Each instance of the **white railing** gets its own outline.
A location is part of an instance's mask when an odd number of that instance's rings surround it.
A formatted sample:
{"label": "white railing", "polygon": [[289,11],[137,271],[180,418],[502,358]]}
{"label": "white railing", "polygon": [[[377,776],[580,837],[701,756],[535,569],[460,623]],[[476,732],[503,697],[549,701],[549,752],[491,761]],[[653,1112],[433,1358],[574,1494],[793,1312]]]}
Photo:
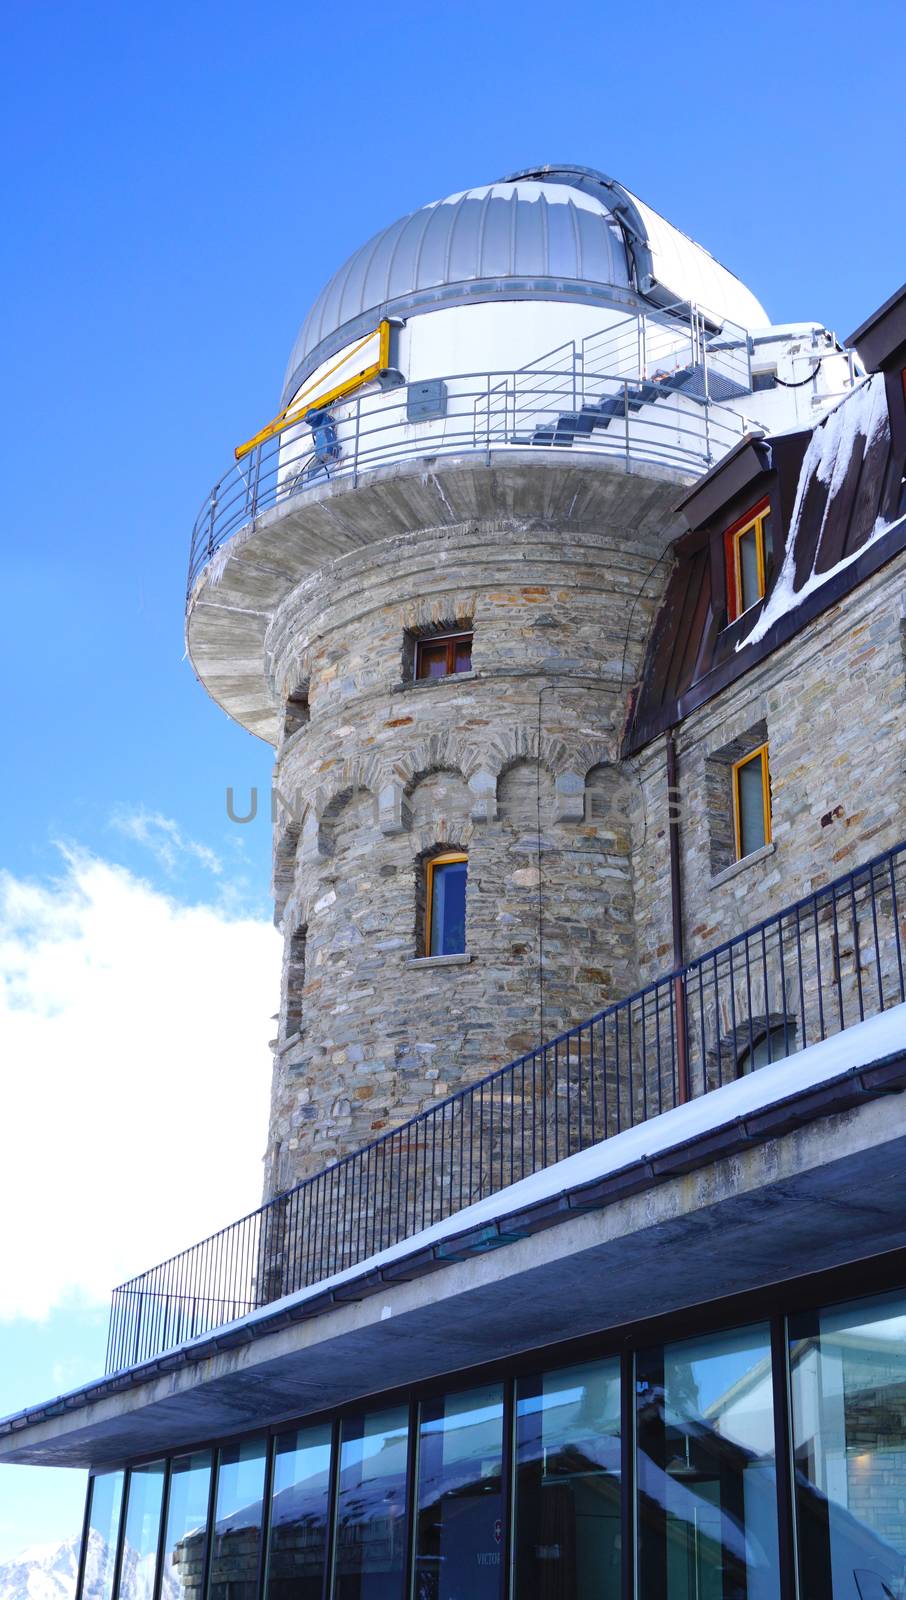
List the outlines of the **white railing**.
{"label": "white railing", "polygon": [[210,492],[193,529],[189,569],[189,594],[203,569],[227,541],[263,513],[338,479],[357,483],[364,474],[411,459],[544,448],[577,452],[620,462],[628,470],[647,465],[698,476],[734,446],[747,428],[746,418],[714,401],[707,392],[684,393],[667,375],[663,380],[624,371],[608,372],[579,359],[574,343],[518,371],[447,375],[436,415],[414,417],[408,387],[358,394],[265,441],[234,465]]}

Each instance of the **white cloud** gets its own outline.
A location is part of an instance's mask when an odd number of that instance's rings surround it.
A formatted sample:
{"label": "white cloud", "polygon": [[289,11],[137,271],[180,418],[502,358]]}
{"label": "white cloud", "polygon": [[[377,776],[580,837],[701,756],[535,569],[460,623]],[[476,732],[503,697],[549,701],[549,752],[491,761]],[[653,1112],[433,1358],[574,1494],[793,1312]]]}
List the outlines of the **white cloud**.
{"label": "white cloud", "polygon": [[275,930],[264,920],[228,915],[221,906],[179,904],[124,868],[67,848],[60,877],[47,885],[0,873],[0,1318],[41,1317],[66,1300],[105,1304],[113,1285],[200,1239],[259,1203],[270,1072],[269,1039],[278,1002],[279,948]]}
{"label": "white cloud", "polygon": [[158,812],[151,812],[140,808],[135,810],[117,809],[111,819],[111,825],[124,836],[148,848],[159,863],[171,874],[176,871],[182,860],[192,859],[218,877],[223,873],[223,864],[214,850],[186,835],[175,821]]}

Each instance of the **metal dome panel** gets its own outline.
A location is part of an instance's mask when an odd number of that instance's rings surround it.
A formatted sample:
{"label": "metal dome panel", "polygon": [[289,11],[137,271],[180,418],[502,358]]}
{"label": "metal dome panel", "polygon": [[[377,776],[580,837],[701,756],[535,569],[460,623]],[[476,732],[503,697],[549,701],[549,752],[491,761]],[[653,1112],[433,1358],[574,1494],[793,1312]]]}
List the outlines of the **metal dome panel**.
{"label": "metal dome panel", "polygon": [[329,354],[326,341],[363,315],[389,311],[414,295],[435,290],[434,302],[473,298],[478,285],[487,283],[485,298],[506,295],[506,279],[519,280],[524,293],[532,284],[543,298],[543,283],[584,286],[585,298],[608,289],[631,291],[630,269],[621,233],[608,207],[598,199],[558,184],[524,182],[494,184],[470,190],[424,207],[378,233],[350,257],[320,293],[304,323],[288,364],[285,396],[289,399],[308,371]]}
{"label": "metal dome panel", "polygon": [[717,321],[729,320],[745,328],[768,325],[770,317],[749,289],[710,254],[615,181],[592,169],[562,165],[530,169],[489,185],[474,188],[422,207],[377,233],[348,259],[318,296],[295,342],[287,369],[283,403],[287,404],[309,373],[334,352],[372,327],[381,315],[408,314],[442,305],[497,299],[577,299],[587,303],[643,305],[695,304]]}

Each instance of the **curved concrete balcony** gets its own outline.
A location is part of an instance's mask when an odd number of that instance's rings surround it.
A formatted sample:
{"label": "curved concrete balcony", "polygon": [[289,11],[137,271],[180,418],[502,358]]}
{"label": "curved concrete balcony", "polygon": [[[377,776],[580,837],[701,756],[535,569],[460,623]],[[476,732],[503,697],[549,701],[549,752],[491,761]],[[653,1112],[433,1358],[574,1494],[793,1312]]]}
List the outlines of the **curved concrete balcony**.
{"label": "curved concrete balcony", "polygon": [[686,479],[700,475],[737,443],[746,428],[745,418],[710,397],[699,368],[690,365],[653,379],[595,373],[591,378],[569,365],[512,372],[457,375],[360,395],[315,413],[256,447],[234,465],[210,491],[193,528],[187,595],[224,545],[263,514],[342,481],[356,487],[364,475],[418,459],[432,467],[439,458],[544,450],[565,451],[643,473],[665,469]]}
{"label": "curved concrete balcony", "polygon": [[677,494],[736,444],[748,426],[743,416],[711,399],[698,371],[682,368],[663,379],[594,376],[554,368],[452,377],[353,397],[269,439],[239,461],[212,490],[193,529],[187,600],[186,648],[197,675],[213,698],[249,731],[276,743],[277,727],[272,688],[267,677],[267,630],[280,605],[299,582],[349,553],[391,536],[481,520],[512,519],[515,525],[543,521],[562,528],[629,527],[663,545],[677,531],[672,510]]}

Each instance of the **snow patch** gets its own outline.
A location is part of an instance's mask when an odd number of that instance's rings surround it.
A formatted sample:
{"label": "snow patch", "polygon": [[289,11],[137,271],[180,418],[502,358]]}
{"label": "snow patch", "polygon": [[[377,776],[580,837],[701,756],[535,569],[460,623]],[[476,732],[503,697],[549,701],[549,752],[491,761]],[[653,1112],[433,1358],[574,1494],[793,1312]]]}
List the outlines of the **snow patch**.
{"label": "snow patch", "polygon": [[736,651],[761,640],[775,623],[852,563],[889,531],[904,522],[904,517],[888,524],[878,519],[867,541],[831,568],[819,573],[813,569],[798,591],[794,587],[797,545],[802,512],[808,490],[813,478],[828,486],[828,495],[816,545],[816,561],[824,527],[832,505],[845,480],[857,438],[865,438],[864,452],[868,452],[876,440],[889,426],[883,374],[875,374],[844,398],[815,429],[803,460],[783,563],[768,600],[750,632],[736,644]]}

